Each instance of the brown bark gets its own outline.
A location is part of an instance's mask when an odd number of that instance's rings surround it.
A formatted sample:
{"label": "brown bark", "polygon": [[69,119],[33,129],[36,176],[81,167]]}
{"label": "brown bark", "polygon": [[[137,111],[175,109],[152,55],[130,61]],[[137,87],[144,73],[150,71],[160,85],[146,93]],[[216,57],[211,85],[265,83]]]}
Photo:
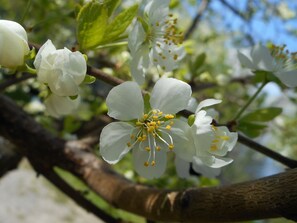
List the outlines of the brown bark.
{"label": "brown bark", "polygon": [[287,172],[253,181],[222,187],[218,187],[194,189],[190,189],[183,191],[177,191],[161,190],[143,185],[133,183],[118,175],[92,153],[88,145],[81,141],[77,141],[67,142],[52,135],[43,128],[24,112],[12,101],[4,96],[0,96],[0,134],[4,136],[9,140],[15,143],[18,147],[23,148],[23,153],[31,160],[42,163],[50,167],[56,165],[66,169],[77,175],[89,185],[97,194],[116,207],[138,214],[153,220],[188,222],[225,222],[278,217],[284,217],[297,220],[297,169],[289,170]]}

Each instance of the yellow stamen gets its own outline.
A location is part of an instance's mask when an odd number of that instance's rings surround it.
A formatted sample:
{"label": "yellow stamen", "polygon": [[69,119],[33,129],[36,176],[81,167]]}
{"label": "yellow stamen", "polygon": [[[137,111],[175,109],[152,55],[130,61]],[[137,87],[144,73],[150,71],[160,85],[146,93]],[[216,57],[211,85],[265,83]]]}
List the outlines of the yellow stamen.
{"label": "yellow stamen", "polygon": [[174,115],[170,114],[166,114],[165,117],[167,119],[173,119],[174,117]]}
{"label": "yellow stamen", "polygon": [[155,164],[155,161],[152,161],[151,164],[151,166],[155,166],[156,162]]}
{"label": "yellow stamen", "polygon": [[127,144],[128,147],[131,147],[131,143],[129,141]]}
{"label": "yellow stamen", "polygon": [[211,145],[210,149],[213,151],[219,150],[218,149],[216,145],[215,145]]}
{"label": "yellow stamen", "polygon": [[168,130],[172,129],[171,128],[170,124],[169,126],[168,124],[165,128]]}
{"label": "yellow stamen", "polygon": [[156,150],[159,151],[161,150],[161,147],[160,146],[156,146]]}
{"label": "yellow stamen", "polygon": [[151,151],[150,147],[145,147],[145,150],[149,152]]}
{"label": "yellow stamen", "polygon": [[167,147],[171,150],[173,150],[174,146],[175,145],[171,144]]}
{"label": "yellow stamen", "polygon": [[148,167],[149,166],[149,162],[146,161],[144,164],[144,166]]}

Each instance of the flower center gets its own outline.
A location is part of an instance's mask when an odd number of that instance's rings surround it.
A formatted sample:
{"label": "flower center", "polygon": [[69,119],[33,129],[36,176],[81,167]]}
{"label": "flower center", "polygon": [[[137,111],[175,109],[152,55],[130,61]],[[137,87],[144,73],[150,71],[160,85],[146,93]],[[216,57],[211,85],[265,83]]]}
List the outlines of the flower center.
{"label": "flower center", "polygon": [[226,135],[221,135],[217,132],[219,132],[217,127],[213,125],[212,124],[212,129],[215,135],[215,137],[212,141],[212,143],[210,149],[210,150],[214,152],[215,151],[219,150],[220,149],[222,144],[223,144],[225,140],[226,141],[230,140],[230,137]]}
{"label": "flower center", "polygon": [[170,131],[174,123],[173,120],[175,116],[171,114],[165,114],[161,111],[156,109],[152,109],[149,113],[144,114],[141,118],[136,121],[135,124],[136,128],[135,128],[130,136],[131,141],[127,143],[128,147],[133,147],[138,143],[139,148],[148,152],[148,158],[144,165],[145,166],[150,166],[148,165],[155,166],[156,164],[156,152],[160,151],[165,148],[167,148],[171,151],[174,147],[173,140],[170,134]]}
{"label": "flower center", "polygon": [[270,49],[271,53],[271,54],[276,60],[278,64],[276,65],[280,66],[282,66],[278,68],[283,68],[288,70],[295,69],[297,68],[297,52],[289,52],[289,50],[285,49],[286,47],[286,45],[276,46],[278,45],[272,45]]}

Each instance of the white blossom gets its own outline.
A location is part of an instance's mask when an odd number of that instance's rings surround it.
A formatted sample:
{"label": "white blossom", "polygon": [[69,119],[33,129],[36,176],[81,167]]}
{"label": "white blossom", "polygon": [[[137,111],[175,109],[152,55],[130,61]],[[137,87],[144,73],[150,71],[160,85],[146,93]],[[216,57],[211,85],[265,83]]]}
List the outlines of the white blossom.
{"label": "white blossom", "polygon": [[130,50],[132,58],[131,65],[131,73],[136,82],[140,84],[144,82],[147,69],[152,65],[158,66],[165,71],[171,71],[178,67],[178,62],[185,54],[183,47],[180,45],[182,41],[182,34],[177,31],[176,25],[177,19],[173,17],[173,15],[169,13],[168,4],[169,6],[169,0],[150,0],[144,10],[144,17],[136,22],[129,36],[128,46]]}
{"label": "white blossom", "polygon": [[229,164],[233,161],[232,159],[224,156],[233,149],[237,141],[237,133],[230,132],[227,127],[223,126],[217,127],[212,124],[213,118],[207,114],[207,112],[201,109],[221,102],[220,100],[212,99],[207,99],[199,103],[195,113],[195,120],[192,126],[189,126],[186,122],[182,123],[178,123],[176,127],[183,130],[188,140],[186,143],[178,147],[175,152],[177,156],[176,161],[176,166],[178,174],[182,177],[188,177],[186,170],[189,170],[189,166],[191,162],[194,170],[208,177],[214,177],[221,172],[218,170],[213,170],[213,168],[217,169]]}
{"label": "white blossom", "polygon": [[64,115],[67,115],[73,112],[78,107],[80,102],[80,98],[79,96],[75,99],[71,99],[68,97],[62,96],[58,96],[54,94],[50,94],[44,101],[45,109],[46,114],[52,116],[56,118],[60,117]]}
{"label": "white blossom", "polygon": [[49,39],[40,49],[37,54],[34,63],[34,65],[37,70],[38,80],[43,83],[47,84],[51,91],[55,94],[59,96],[74,96],[78,94],[79,86],[83,81],[85,77],[87,68],[85,59],[83,55],[78,51],[72,52],[66,48],[57,50]]}
{"label": "white blossom", "polygon": [[145,108],[141,90],[136,82],[126,82],[113,88],[108,95],[106,101],[108,108],[108,115],[121,121],[111,123],[103,128],[100,138],[100,152],[104,160],[112,164],[117,163],[127,153],[132,149],[134,166],[137,173],[147,178],[156,178],[161,176],[166,169],[167,152],[174,151],[178,145],[187,140],[184,136],[183,131],[174,126],[181,121],[175,118],[176,113],[186,108],[191,95],[191,87],[186,83],[176,79],[163,77],[157,81],[152,91],[149,103],[151,108]]}
{"label": "white blossom", "polygon": [[29,53],[29,48],[28,43],[27,34],[24,28],[19,24],[13,21],[5,20],[0,20],[0,65],[7,68],[15,68],[24,64],[24,60],[25,56]]}
{"label": "white blossom", "polygon": [[261,45],[257,45],[252,48],[247,53],[243,52],[238,52],[238,57],[242,65],[254,71],[264,71],[272,73],[284,84],[289,87],[297,87],[297,69],[296,64],[297,60],[296,53],[289,53],[286,49],[285,51],[285,46],[278,47],[273,45],[271,49],[269,49]]}

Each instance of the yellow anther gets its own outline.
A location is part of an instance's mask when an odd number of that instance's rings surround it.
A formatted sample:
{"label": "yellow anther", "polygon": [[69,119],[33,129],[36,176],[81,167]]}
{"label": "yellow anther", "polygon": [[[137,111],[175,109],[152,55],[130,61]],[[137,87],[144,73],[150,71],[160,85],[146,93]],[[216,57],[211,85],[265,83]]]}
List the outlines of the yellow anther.
{"label": "yellow anther", "polygon": [[173,125],[175,123],[172,121],[171,120],[170,125]]}
{"label": "yellow anther", "polygon": [[137,139],[137,141],[140,141],[138,142],[143,141],[143,139],[140,135]]}
{"label": "yellow anther", "polygon": [[231,138],[228,136],[220,136],[220,140],[221,139],[225,141],[227,141]]}
{"label": "yellow anther", "polygon": [[151,164],[151,166],[155,166],[156,162],[154,161],[152,161]]}
{"label": "yellow anther", "polygon": [[143,119],[147,119],[148,118],[148,114],[144,114],[143,117]]}
{"label": "yellow anther", "polygon": [[174,115],[170,114],[166,114],[165,117],[167,119],[173,119],[174,117]]}
{"label": "yellow anther", "polygon": [[155,127],[153,126],[149,126],[147,130],[149,133],[153,132],[155,129]]}
{"label": "yellow anther", "polygon": [[145,150],[149,152],[151,151],[150,147],[145,147]]}
{"label": "yellow anther", "polygon": [[171,144],[167,147],[171,150],[173,150],[174,146],[175,145]]}
{"label": "yellow anther", "polygon": [[131,143],[129,141],[127,144],[128,147],[131,147]]}
{"label": "yellow anther", "polygon": [[216,143],[220,142],[219,141],[218,139],[215,139],[211,142]]}
{"label": "yellow anther", "polygon": [[171,128],[170,124],[169,126],[168,124],[165,128],[168,130],[172,129]]}
{"label": "yellow anther", "polygon": [[134,139],[135,137],[134,133],[133,135],[132,133],[130,136],[130,139]]}
{"label": "yellow anther", "polygon": [[156,22],[156,26],[159,26],[160,25],[159,22]]}
{"label": "yellow anther", "polygon": [[148,167],[149,166],[149,162],[145,161],[147,162],[144,162],[144,166]]}
{"label": "yellow anther", "polygon": [[160,125],[161,125],[161,121],[157,121],[157,124]]}
{"label": "yellow anther", "polygon": [[160,116],[163,115],[163,112],[158,112],[159,117]]}
{"label": "yellow anther", "polygon": [[161,150],[161,147],[160,146],[156,146],[156,150],[159,151]]}
{"label": "yellow anther", "polygon": [[156,115],[155,114],[152,118],[155,120],[157,120],[159,117]]}
{"label": "yellow anther", "polygon": [[213,151],[219,150],[217,149],[219,148],[215,145],[211,145],[210,149]]}
{"label": "yellow anther", "polygon": [[152,110],[153,115],[154,114],[157,114],[158,112],[158,111],[154,109],[155,110]]}
{"label": "yellow anther", "polygon": [[177,60],[178,59],[178,55],[176,53],[173,57],[174,60]]}

